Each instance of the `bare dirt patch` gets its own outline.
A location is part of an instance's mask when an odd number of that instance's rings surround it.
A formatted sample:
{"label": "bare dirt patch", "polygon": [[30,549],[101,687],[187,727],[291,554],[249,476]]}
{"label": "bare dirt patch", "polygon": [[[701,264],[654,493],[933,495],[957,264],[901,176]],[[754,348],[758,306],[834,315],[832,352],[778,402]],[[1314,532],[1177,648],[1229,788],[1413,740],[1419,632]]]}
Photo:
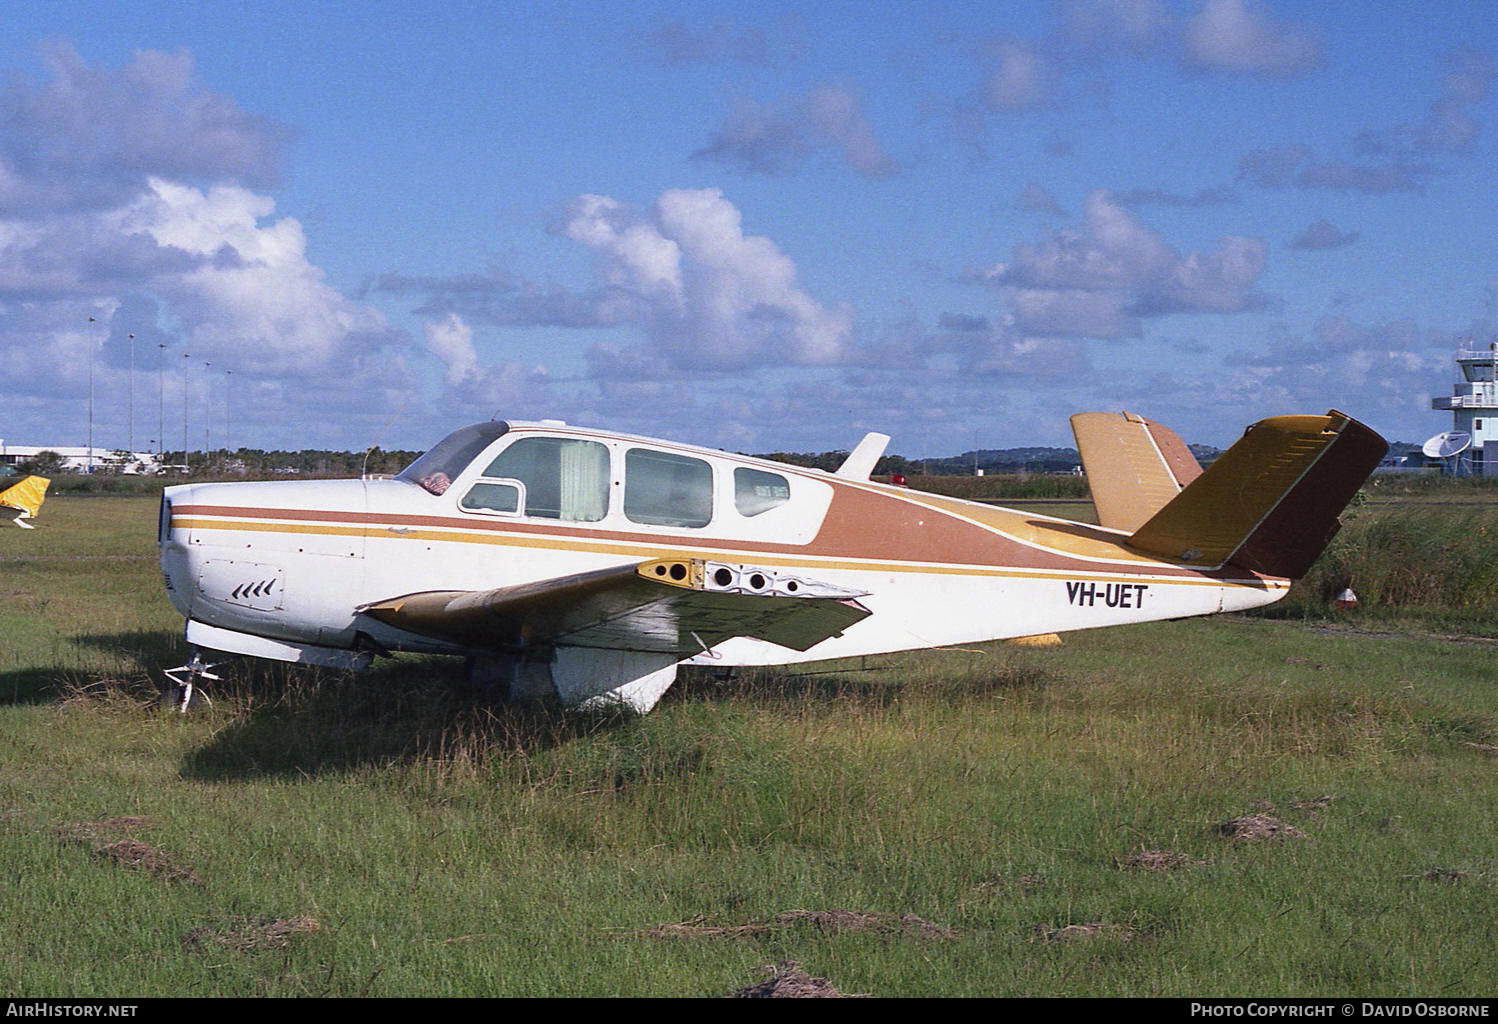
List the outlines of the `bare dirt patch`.
{"label": "bare dirt patch", "polygon": [[1012,878],[996,875],[979,883],[975,888],[981,892],[1001,892],[1007,890],[1014,890],[1024,893],[1043,889],[1046,884],[1044,877],[1037,874],[1026,874]]}
{"label": "bare dirt patch", "polygon": [[137,816],[121,816],[97,821],[71,823],[55,827],[52,832],[59,840],[91,846],[95,855],[120,866],[143,870],[155,877],[167,881],[201,882],[200,877],[191,869],[179,863],[169,854],[135,837],[135,832],[147,829],[156,823],[154,819]]}
{"label": "bare dirt patch", "polygon": [[1432,869],[1416,877],[1429,881],[1436,881],[1451,884],[1458,884],[1468,877],[1467,873],[1458,870],[1438,869]]}
{"label": "bare dirt patch", "polygon": [[952,929],[929,922],[913,914],[869,913],[847,910],[836,909],[821,911],[796,910],[784,912],[767,921],[728,925],[710,924],[703,915],[682,922],[663,924],[629,934],[638,937],[661,939],[688,938],[740,938],[757,936],[807,925],[825,933],[874,932],[884,935],[909,936],[919,938],[951,938],[956,935]]}
{"label": "bare dirt patch", "polygon": [[143,869],[153,876],[168,881],[183,881],[198,883],[202,880],[194,871],[177,863],[167,853],[138,840],[129,838],[98,847],[94,852],[105,859],[122,866]]}
{"label": "bare dirt patch", "polygon": [[648,929],[628,933],[632,936],[657,939],[692,938],[704,938],[709,939],[750,937],[767,933],[774,927],[769,924],[713,925],[707,923],[705,916],[697,916],[681,922],[656,925]]}
{"label": "bare dirt patch", "polygon": [[155,823],[155,819],[141,816],[120,816],[99,821],[70,823],[56,827],[53,832],[56,837],[65,841],[84,843],[97,843],[121,837],[133,837],[134,833],[152,827]]}
{"label": "bare dirt patch", "polygon": [[1304,832],[1265,813],[1260,812],[1232,819],[1218,826],[1219,833],[1224,837],[1236,842],[1295,840],[1307,838]]}
{"label": "bare dirt patch", "polygon": [[827,979],[815,977],[806,973],[797,961],[788,960],[776,965],[765,965],[759,969],[770,974],[765,980],[734,992],[729,998],[867,998],[866,994],[847,994],[839,992]]}
{"label": "bare dirt patch", "polygon": [[1109,940],[1124,943],[1132,941],[1138,933],[1126,926],[1099,922],[1091,922],[1068,925],[1054,930],[1040,925],[1036,926],[1036,932],[1045,943],[1050,944],[1063,942],[1097,940]]}
{"label": "bare dirt patch", "polygon": [[286,949],[293,935],[314,933],[322,926],[312,917],[278,918],[268,916],[234,917],[218,926],[202,926],[191,930],[184,934],[181,941],[185,948],[196,950],[207,948],[210,944],[241,952]]}
{"label": "bare dirt patch", "polygon": [[1292,805],[1296,809],[1309,812],[1326,809],[1336,798],[1332,795],[1328,794],[1319,797],[1298,802]]}
{"label": "bare dirt patch", "polygon": [[1121,866],[1127,869],[1159,872],[1186,869],[1203,865],[1205,862],[1191,857],[1184,853],[1168,850],[1141,850],[1122,861]]}

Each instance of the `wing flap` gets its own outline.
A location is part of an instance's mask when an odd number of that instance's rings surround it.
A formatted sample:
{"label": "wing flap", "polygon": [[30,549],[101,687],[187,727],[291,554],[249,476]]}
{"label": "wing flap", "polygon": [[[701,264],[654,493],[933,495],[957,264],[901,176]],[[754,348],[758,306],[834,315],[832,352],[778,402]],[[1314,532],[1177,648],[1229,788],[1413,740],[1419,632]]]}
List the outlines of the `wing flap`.
{"label": "wing flap", "polygon": [[650,561],[490,591],[432,591],[403,596],[361,607],[360,611],[398,629],[475,648],[513,650],[536,645],[554,645],[693,655],[733,637],[749,637],[804,651],[871,614],[855,599],[867,594],[768,569],[702,559],[667,559]]}

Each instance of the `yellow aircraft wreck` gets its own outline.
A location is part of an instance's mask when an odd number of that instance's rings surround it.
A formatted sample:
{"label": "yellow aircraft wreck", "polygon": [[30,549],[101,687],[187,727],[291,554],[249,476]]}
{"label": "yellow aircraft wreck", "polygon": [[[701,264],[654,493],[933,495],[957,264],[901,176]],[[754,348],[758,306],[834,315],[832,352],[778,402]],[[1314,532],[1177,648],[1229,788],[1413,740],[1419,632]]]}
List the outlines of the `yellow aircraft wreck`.
{"label": "yellow aircraft wreck", "polygon": [[34,528],[24,520],[37,515],[43,503],[50,480],[44,477],[32,475],[22,477],[14,482],[0,481],[0,520],[8,519],[20,527],[28,529]]}

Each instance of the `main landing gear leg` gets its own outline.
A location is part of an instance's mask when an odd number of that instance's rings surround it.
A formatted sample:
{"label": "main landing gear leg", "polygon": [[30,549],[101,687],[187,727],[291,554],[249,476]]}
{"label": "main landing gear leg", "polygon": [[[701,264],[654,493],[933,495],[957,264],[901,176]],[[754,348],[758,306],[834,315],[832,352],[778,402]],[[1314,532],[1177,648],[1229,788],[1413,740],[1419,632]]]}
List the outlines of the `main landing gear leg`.
{"label": "main landing gear leg", "polygon": [[159,698],[161,707],[172,707],[182,714],[203,702],[212,703],[201,688],[201,680],[219,681],[220,677],[212,672],[220,663],[209,664],[198,649],[194,648],[187,664],[163,672],[168,681]]}

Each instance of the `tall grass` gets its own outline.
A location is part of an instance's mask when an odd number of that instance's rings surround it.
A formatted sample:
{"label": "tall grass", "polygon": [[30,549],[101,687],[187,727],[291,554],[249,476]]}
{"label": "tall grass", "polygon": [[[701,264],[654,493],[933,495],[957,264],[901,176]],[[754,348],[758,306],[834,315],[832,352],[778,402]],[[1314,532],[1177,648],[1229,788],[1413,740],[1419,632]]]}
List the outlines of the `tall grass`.
{"label": "tall grass", "polygon": [[[544,707],[514,707],[469,689],[454,664],[404,656],[358,676],[244,662],[223,666],[211,708],[186,717],[151,710],[155,667],[182,660],[178,625],[158,588],[150,547],[155,505],[142,498],[62,504],[45,531],[0,533],[0,616],[0,988],[13,995],[724,995],[761,978],[760,967],[793,958],[843,991],[888,995],[1487,995],[1498,981],[1498,954],[1490,940],[1498,877],[1490,747],[1498,744],[1498,671],[1487,648],[1404,636],[1325,635],[1295,624],[1235,617],[1070,634],[1062,648],[975,647],[719,677],[690,672],[646,718],[570,716]],[[1300,830],[1303,838],[1241,843],[1223,836],[1226,821],[1257,812]],[[153,872],[103,855],[117,828],[185,873]],[[1181,854],[1174,871],[1131,867],[1141,850]],[[860,915],[882,925],[858,930],[829,923]],[[317,928],[265,936],[309,919]]]}
{"label": "tall grass", "polygon": [[1037,499],[1086,499],[1090,493],[1084,477],[1065,474],[995,474],[981,476],[907,476],[907,485],[912,489],[970,500]]}
{"label": "tall grass", "polygon": [[1351,587],[1359,599],[1361,615],[1405,617],[1487,633],[1498,629],[1498,505],[1434,504],[1407,503],[1365,507],[1352,516],[1305,579],[1295,585],[1278,614],[1330,614],[1333,601],[1344,588]]}

